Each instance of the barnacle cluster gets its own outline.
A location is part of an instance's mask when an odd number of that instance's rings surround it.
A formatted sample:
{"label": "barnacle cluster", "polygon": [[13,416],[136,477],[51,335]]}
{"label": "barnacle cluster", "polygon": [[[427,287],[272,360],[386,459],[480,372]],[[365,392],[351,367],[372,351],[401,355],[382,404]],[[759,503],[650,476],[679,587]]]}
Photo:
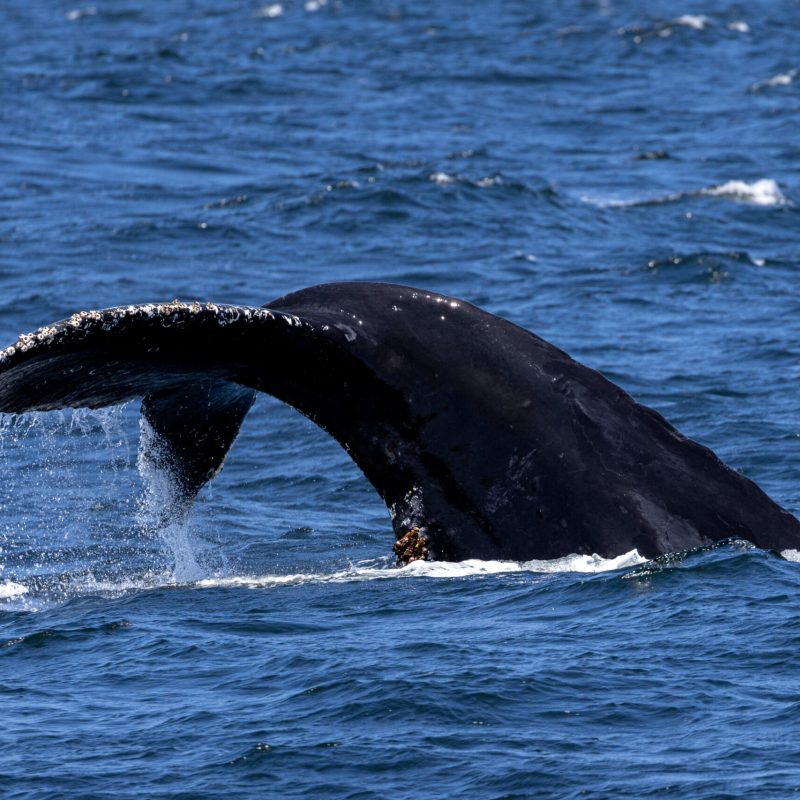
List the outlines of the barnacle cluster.
{"label": "barnacle cluster", "polygon": [[0,351],[0,367],[17,353],[25,353],[38,346],[47,346],[80,332],[87,333],[95,329],[98,324],[103,331],[111,331],[124,320],[158,318],[165,327],[185,321],[187,315],[210,314],[220,327],[242,320],[247,321],[271,320],[278,316],[282,318],[291,326],[301,327],[303,323],[298,316],[248,306],[220,305],[195,301],[186,303],[176,299],[169,303],[131,305],[101,310],[80,311],[63,321],[43,327],[31,333],[21,334],[14,344]]}

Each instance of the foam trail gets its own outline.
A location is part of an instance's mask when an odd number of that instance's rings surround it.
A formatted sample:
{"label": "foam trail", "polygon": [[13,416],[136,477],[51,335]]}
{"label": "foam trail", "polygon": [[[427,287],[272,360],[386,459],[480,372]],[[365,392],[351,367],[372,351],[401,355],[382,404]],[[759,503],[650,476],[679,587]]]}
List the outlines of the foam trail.
{"label": "foam trail", "polygon": [[772,179],[761,179],[750,183],[738,180],[733,180],[700,190],[700,194],[709,196],[724,197],[762,206],[768,206],[787,205],[788,201],[781,191],[776,181]]}
{"label": "foam trail", "polygon": [[516,573],[552,574],[557,573],[597,573],[616,570],[638,565],[647,562],[635,549],[618,557],[606,559],[596,555],[572,555],[557,559],[522,562],[482,560],[474,559],[457,562],[417,561],[403,567],[396,568],[386,563],[378,565],[374,562],[360,562],[347,569],[326,573],[299,573],[280,575],[238,576],[206,578],[193,583],[198,588],[266,588],[313,583],[335,583],[377,580],[421,578],[446,579]]}

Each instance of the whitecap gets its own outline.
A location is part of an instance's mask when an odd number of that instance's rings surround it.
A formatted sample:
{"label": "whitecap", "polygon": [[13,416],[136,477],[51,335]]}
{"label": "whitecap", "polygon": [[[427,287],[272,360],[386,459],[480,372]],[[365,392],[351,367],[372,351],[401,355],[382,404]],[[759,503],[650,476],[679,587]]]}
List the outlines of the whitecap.
{"label": "whitecap", "polygon": [[621,208],[670,203],[697,196],[716,197],[762,206],[790,205],[790,201],[782,192],[778,184],[774,179],[764,178],[750,182],[733,180],[699,189],[652,197],[623,199],[611,197],[606,198],[583,194],[580,201],[604,208]]}
{"label": "whitecap", "polygon": [[800,550],[794,549],[786,549],[788,550],[781,551],[780,555],[785,559],[789,561],[794,562],[800,563]]}
{"label": "whitecap", "polygon": [[479,179],[475,181],[475,185],[480,188],[485,188],[494,186],[502,184],[502,178],[498,174],[493,176],[486,176]]}
{"label": "whitecap", "polygon": [[791,85],[798,73],[798,69],[793,69],[783,73],[779,73],[765,80],[753,84],[749,89],[753,92],[757,92],[766,88]]}
{"label": "whitecap", "polygon": [[68,21],[76,21],[84,17],[97,15],[98,11],[96,7],[86,7],[84,8],[78,8],[70,10],[65,13],[65,19]]}
{"label": "whitecap", "polygon": [[772,179],[764,178],[749,183],[741,180],[733,180],[700,190],[699,194],[708,196],[723,197],[762,206],[787,205],[788,201],[781,191],[776,181]]}
{"label": "whitecap", "polygon": [[702,15],[685,14],[673,20],[674,23],[680,25],[694,29],[701,30],[708,26],[711,21],[709,17]]}
{"label": "whitecap", "polygon": [[437,184],[441,185],[452,184],[458,179],[454,176],[444,172],[437,172],[429,175],[429,180]]}
{"label": "whitecap", "polygon": [[741,33],[750,33],[750,28],[748,23],[742,20],[739,20],[728,23],[727,28],[730,30]]}
{"label": "whitecap", "polygon": [[283,5],[279,3],[275,3],[271,4],[267,4],[256,10],[255,15],[257,17],[272,19],[279,17],[284,13]]}

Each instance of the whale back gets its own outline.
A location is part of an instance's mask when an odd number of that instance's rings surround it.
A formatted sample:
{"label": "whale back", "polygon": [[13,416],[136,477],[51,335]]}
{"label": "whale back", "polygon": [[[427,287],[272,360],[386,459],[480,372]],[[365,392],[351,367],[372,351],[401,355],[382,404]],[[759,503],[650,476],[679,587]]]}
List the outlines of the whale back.
{"label": "whale back", "polygon": [[530,332],[461,300],[397,285],[346,283],[314,287],[279,298],[264,308],[177,303],[89,312],[41,330],[0,353],[0,411],[44,410],[68,406],[98,407],[143,395],[143,412],[162,445],[162,463],[171,469],[187,501],[219,469],[257,390],[267,392],[300,410],[342,444],[380,494],[392,514],[398,558],[551,558],[578,552],[612,556],[636,548],[644,556],[688,549],[726,538],[743,538],[776,550],[799,547],[800,524],[745,477],[725,466],[711,451],[681,435],[656,412],[638,404],[620,388]]}

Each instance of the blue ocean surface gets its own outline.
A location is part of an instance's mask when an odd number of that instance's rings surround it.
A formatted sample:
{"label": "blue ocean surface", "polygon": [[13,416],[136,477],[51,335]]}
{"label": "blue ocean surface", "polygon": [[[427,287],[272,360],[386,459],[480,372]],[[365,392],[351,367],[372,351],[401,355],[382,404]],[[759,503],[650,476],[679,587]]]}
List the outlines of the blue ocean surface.
{"label": "blue ocean surface", "polygon": [[[297,288],[331,280],[388,280],[460,296],[529,328],[617,383],[755,481],[788,511],[800,513],[800,6],[795,0],[660,2],[561,0],[557,3],[378,0],[52,0],[5,0],[0,18],[0,343],[79,310],[174,298],[259,305]],[[263,396],[251,412],[221,474],[204,489],[189,521],[159,527],[160,479],[138,463],[139,407],[0,416],[0,796],[5,800],[148,798],[393,798],[784,798],[800,790],[800,564],[741,542],[646,562],[635,553],[540,562],[393,563],[391,522],[381,500],[339,446],[289,407]]]}

